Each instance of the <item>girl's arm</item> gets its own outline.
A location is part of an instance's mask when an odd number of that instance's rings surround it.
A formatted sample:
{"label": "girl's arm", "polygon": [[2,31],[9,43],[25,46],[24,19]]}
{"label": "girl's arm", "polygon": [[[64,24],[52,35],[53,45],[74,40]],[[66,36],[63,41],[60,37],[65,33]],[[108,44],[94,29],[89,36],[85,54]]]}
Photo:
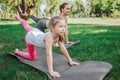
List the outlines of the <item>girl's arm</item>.
{"label": "girl's arm", "polygon": [[47,35],[45,38],[46,50],[47,63],[49,72],[52,72],[53,70],[53,63],[52,50],[52,44],[53,40],[51,39],[50,35]]}
{"label": "girl's arm", "polygon": [[60,77],[60,74],[57,72],[53,70],[53,60],[52,53],[52,49],[53,37],[52,39],[51,35],[46,35],[45,37],[46,51],[47,62],[48,70],[51,76],[56,77]]}
{"label": "girl's arm", "polygon": [[71,57],[69,55],[67,50],[64,45],[64,43],[59,41],[58,43],[62,52],[67,59],[68,61],[71,66],[75,65],[79,65],[79,63],[72,61]]}

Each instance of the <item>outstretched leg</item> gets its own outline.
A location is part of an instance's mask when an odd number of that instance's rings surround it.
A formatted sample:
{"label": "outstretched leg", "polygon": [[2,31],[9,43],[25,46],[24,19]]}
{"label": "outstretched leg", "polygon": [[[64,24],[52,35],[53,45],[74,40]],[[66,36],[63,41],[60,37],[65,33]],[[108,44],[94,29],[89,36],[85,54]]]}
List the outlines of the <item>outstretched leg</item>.
{"label": "outstretched leg", "polygon": [[29,14],[25,12],[25,13],[21,15],[27,17],[28,17],[35,21],[37,24],[40,19],[41,18],[38,18],[33,15]]}
{"label": "outstretched leg", "polygon": [[35,21],[37,24],[40,18],[38,18],[33,15],[28,15],[28,17]]}
{"label": "outstretched leg", "polygon": [[35,60],[36,58],[36,50],[35,46],[30,44],[26,43],[26,45],[28,52],[24,52],[20,51],[17,49],[16,48],[15,53],[17,53],[17,55],[18,55],[29,60]]}
{"label": "outstretched leg", "polygon": [[17,16],[16,15],[16,19],[23,25],[24,29],[28,32],[34,28],[28,24],[25,20]]}

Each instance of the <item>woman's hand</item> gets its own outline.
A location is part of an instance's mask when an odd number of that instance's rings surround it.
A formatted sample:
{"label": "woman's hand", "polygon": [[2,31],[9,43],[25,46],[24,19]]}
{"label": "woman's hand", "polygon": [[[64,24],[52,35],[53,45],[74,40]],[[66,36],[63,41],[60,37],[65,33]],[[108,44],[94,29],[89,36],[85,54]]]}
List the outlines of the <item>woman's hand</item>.
{"label": "woman's hand", "polygon": [[61,76],[58,72],[54,71],[50,72],[50,75],[55,78],[61,77]]}
{"label": "woman's hand", "polygon": [[75,65],[76,66],[81,65],[79,63],[74,61],[70,61],[69,64],[70,66],[74,66]]}

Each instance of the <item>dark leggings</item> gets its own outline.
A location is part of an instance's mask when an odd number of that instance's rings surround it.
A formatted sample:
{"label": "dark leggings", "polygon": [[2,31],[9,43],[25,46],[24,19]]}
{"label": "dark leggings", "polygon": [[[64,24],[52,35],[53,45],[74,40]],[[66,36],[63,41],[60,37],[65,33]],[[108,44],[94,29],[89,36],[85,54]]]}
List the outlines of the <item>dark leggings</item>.
{"label": "dark leggings", "polygon": [[28,17],[35,21],[37,24],[37,28],[43,32],[45,32],[45,29],[47,29],[46,24],[46,22],[50,19],[46,18],[38,18],[33,15],[28,15]]}

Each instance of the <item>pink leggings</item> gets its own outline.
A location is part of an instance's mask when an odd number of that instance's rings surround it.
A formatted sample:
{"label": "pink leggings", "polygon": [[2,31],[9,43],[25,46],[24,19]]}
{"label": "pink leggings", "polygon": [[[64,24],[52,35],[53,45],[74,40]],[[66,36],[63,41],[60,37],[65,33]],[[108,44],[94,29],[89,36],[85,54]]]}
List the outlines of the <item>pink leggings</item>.
{"label": "pink leggings", "polygon": [[[26,45],[28,52],[24,52],[20,51],[17,53],[18,55],[25,58],[29,60],[35,60],[36,58],[36,50],[35,46],[26,42]],[[34,28],[28,24],[25,20],[18,17],[16,17],[18,21],[22,24],[26,31],[28,32]]]}

